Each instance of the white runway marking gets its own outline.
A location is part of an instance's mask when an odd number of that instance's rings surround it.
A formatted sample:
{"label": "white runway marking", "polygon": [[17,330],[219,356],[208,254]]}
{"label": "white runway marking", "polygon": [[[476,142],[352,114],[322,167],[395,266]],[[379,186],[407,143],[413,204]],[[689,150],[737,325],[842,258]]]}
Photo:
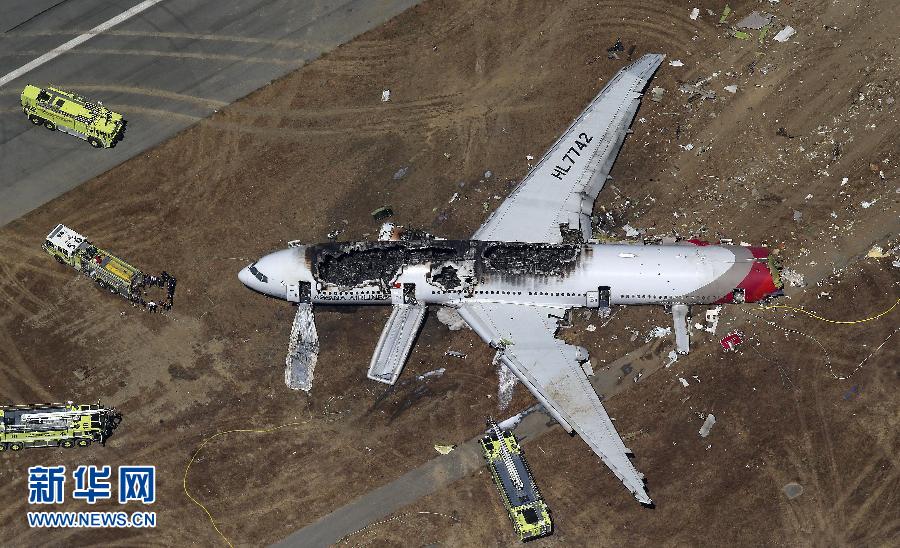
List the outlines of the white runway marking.
{"label": "white runway marking", "polygon": [[0,78],[0,87],[66,52],[95,36],[163,1],[164,0],[146,0],[86,32],[59,46]]}

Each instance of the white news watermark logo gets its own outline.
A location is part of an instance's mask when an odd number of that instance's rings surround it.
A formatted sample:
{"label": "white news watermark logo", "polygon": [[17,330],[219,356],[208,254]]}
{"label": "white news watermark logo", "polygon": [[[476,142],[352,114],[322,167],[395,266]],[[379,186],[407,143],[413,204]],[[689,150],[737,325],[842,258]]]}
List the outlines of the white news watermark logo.
{"label": "white news watermark logo", "polygon": [[[28,512],[28,523],[32,527],[156,527],[156,512],[121,512]],[[33,466],[28,469],[28,503],[38,505],[62,504],[65,500],[67,476],[65,465],[53,466]],[[156,501],[156,466],[118,466],[116,495],[119,504],[138,502],[148,505]],[[112,466],[80,465],[70,474],[75,484],[71,494],[72,500],[81,500],[93,505],[99,500],[113,499]]]}

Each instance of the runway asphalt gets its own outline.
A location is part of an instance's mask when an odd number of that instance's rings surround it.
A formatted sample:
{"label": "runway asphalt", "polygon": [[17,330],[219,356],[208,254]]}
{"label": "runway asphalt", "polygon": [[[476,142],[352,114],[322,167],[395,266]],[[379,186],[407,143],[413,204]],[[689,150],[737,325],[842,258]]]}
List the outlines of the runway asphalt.
{"label": "runway asphalt", "polygon": [[[0,227],[153,146],[231,102],[242,97],[362,33],[377,26],[419,2],[413,0],[164,0],[0,87]],[[0,16],[0,77],[139,4],[141,0],[10,0]],[[112,149],[96,150],[80,139],[29,124],[21,109],[18,97],[26,84],[53,85],[74,90],[123,114],[129,123],[124,140]]]}

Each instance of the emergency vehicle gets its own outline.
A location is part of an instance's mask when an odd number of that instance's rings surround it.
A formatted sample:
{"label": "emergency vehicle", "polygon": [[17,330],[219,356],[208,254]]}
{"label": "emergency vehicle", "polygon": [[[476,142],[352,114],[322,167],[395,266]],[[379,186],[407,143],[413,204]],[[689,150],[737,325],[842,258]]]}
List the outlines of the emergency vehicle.
{"label": "emergency vehicle", "polygon": [[58,224],[48,235],[41,247],[61,264],[66,264],[80,271],[92,279],[101,287],[130,299],[136,295],[137,288],[143,281],[143,274],[139,270],[123,260],[104,250],[98,248],[80,234],[62,224]]}
{"label": "emergency vehicle", "polygon": [[115,113],[98,102],[94,103],[77,94],[51,87],[43,88],[27,85],[21,95],[21,105],[25,114],[33,125],[42,125],[52,131],[61,131],[85,140],[95,148],[111,148],[122,138],[126,123],[121,114]]}
{"label": "emergency vehicle", "polygon": [[484,456],[493,479],[500,493],[502,501],[512,522],[515,531],[521,541],[526,541],[549,534],[552,530],[552,523],[547,506],[544,502],[536,485],[518,442],[512,432],[501,429],[494,421],[489,421],[487,435],[480,440]]}
{"label": "emergency vehicle", "polygon": [[7,450],[16,451],[30,447],[61,447],[68,448],[76,446],[85,447],[97,442],[104,444],[121,421],[121,415],[114,409],[104,407],[99,404],[77,405],[69,402],[65,404],[47,404],[0,406],[0,453]]}

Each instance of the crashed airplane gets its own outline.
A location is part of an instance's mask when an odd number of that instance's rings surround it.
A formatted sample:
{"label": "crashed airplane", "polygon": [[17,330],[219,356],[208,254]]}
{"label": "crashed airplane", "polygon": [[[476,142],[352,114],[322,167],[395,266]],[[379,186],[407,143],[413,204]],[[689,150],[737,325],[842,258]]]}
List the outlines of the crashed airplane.
{"label": "crashed airplane", "polygon": [[651,505],[642,476],[630,461],[625,446],[590,383],[584,367],[589,352],[554,337],[561,319],[574,308],[602,308],[618,305],[662,305],[672,311],[678,351],[689,351],[687,320],[690,305],[756,302],[781,294],[779,269],[765,247],[714,245],[695,240],[675,242],[667,245],[615,244],[592,242],[591,212],[636,113],[644,89],[665,56],[648,53],[615,75],[512,193],[468,241],[452,241],[384,225],[378,241],[308,245],[292,242],[290,248],[267,255],[240,271],[239,279],[254,291],[298,303],[286,376],[289,387],[308,389],[319,346],[312,315],[313,304],[387,304],[394,308],[375,350],[367,376],[390,385],[396,382],[430,304],[451,307],[498,353],[498,357],[568,432],[577,432],[641,503]]}

